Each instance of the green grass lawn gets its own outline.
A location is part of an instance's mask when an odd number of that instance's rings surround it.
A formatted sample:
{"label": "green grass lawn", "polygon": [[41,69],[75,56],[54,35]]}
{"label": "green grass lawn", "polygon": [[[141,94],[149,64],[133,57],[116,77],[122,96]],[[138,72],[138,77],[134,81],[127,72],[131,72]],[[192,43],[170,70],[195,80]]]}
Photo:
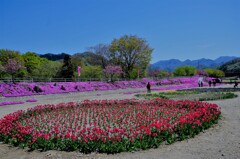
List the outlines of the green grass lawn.
{"label": "green grass lawn", "polygon": [[162,98],[180,100],[188,100],[203,101],[227,99],[233,98],[237,97],[237,95],[231,92],[217,92],[219,91],[213,92],[201,92],[194,90],[195,91],[187,90],[185,91],[166,91],[157,93],[147,94],[138,94],[135,96],[142,98],[148,99],[155,98]]}

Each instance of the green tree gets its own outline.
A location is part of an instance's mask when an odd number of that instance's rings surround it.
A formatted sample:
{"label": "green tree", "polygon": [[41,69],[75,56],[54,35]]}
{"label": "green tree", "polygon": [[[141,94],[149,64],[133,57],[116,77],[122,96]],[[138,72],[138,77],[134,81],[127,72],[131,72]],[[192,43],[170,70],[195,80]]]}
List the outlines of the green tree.
{"label": "green tree", "polygon": [[226,76],[240,76],[240,58],[235,58],[237,59],[234,59],[230,61],[225,63],[219,67],[220,70],[224,72]]}
{"label": "green tree", "polygon": [[109,49],[110,53],[110,57],[113,62],[115,65],[119,65],[121,66],[126,78],[130,78],[130,73],[134,68],[134,66],[141,67],[145,71],[151,59],[151,54],[153,50],[149,45],[146,40],[143,39],[136,36],[129,35],[125,35],[118,39],[114,39],[111,44]]}
{"label": "green tree", "polygon": [[83,59],[80,55],[81,54],[76,54],[72,56],[71,61],[73,65],[74,71],[75,72],[76,71],[78,66],[83,67],[84,66]]}
{"label": "green tree", "polygon": [[151,67],[148,71],[148,76],[153,77],[162,77],[160,78],[164,77],[167,77],[168,76],[168,72],[164,71],[165,70],[151,69]]}
{"label": "green tree", "polygon": [[102,76],[102,71],[103,71],[101,67],[102,66],[84,66],[81,70],[81,76],[79,77],[84,78],[101,78]]}
{"label": "green tree", "polygon": [[35,69],[39,68],[41,64],[41,59],[43,59],[39,57],[36,53],[32,52],[26,52],[26,53],[22,55],[24,62],[24,66],[25,66],[28,73],[32,76]]}
{"label": "green tree", "polygon": [[193,76],[194,75],[196,71],[195,67],[191,66],[179,66],[181,67],[177,67],[174,71],[174,75],[177,76]]}
{"label": "green tree", "polygon": [[9,59],[14,59],[18,61],[18,62],[22,62],[23,63],[24,61],[19,51],[10,50],[6,49],[0,49],[0,61],[2,64],[3,65],[7,64]]}
{"label": "green tree", "polygon": [[0,61],[0,77],[4,77],[3,76],[5,72],[5,69],[2,65]]}
{"label": "green tree", "polygon": [[32,75],[34,77],[50,78],[57,77],[57,74],[61,68],[62,67],[62,63],[58,61],[50,61],[44,58],[42,58],[39,67],[33,70]]}
{"label": "green tree", "polygon": [[212,69],[208,68],[203,70],[207,73],[209,73],[207,74],[211,77],[218,77],[216,78],[224,77],[225,76],[224,72],[218,69]]}
{"label": "green tree", "polygon": [[169,73],[167,71],[161,70],[160,71],[158,75],[158,77],[163,77],[161,78],[169,76]]}
{"label": "green tree", "polygon": [[139,78],[142,77],[142,73],[143,75],[142,71],[139,71],[141,70],[136,67],[135,67],[129,72],[130,76],[130,79],[137,79],[139,74]]}

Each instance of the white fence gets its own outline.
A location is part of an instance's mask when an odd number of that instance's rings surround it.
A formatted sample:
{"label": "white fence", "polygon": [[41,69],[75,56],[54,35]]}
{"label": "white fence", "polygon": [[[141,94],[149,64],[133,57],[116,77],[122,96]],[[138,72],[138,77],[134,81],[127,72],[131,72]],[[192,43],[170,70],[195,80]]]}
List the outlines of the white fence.
{"label": "white fence", "polygon": [[[24,82],[28,83],[35,82],[86,82],[99,81],[110,82],[110,79],[108,78],[45,78],[36,77],[32,78],[14,78],[14,82]],[[0,82],[9,83],[13,82],[12,78],[0,78]],[[133,79],[117,78],[113,78],[113,81],[123,81],[136,80],[140,80],[138,79]],[[166,76],[165,78],[155,77],[146,77],[146,78],[154,80],[157,80],[166,79]],[[170,78],[171,80],[171,77]]]}

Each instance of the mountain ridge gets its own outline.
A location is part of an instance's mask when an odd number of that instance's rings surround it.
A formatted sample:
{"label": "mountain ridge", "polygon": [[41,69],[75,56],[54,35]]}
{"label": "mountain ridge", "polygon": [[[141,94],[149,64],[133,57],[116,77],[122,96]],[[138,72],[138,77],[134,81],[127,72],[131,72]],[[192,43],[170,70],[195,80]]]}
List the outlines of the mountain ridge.
{"label": "mountain ridge", "polygon": [[[176,68],[182,66],[193,66],[197,68],[197,69],[212,68],[217,68],[223,64],[239,57],[231,56],[221,56],[213,60],[212,59],[202,58],[194,60],[187,59],[185,60],[174,59],[164,60],[159,60],[159,61],[149,65],[148,69],[155,69],[168,71],[172,71]],[[84,58],[89,57],[93,57],[98,59],[97,56],[99,55],[94,56],[95,54],[91,52],[85,51],[87,52],[80,53],[76,53],[72,55],[65,53],[61,53],[57,54],[49,53],[38,55],[41,57],[47,58],[48,59],[54,61],[62,60],[63,59],[65,55],[69,55],[73,57],[73,58],[77,56]],[[88,60],[87,63],[92,63],[92,62]]]}
{"label": "mountain ridge", "polygon": [[169,71],[173,71],[176,67],[185,66],[193,66],[199,69],[208,68],[216,68],[227,62],[232,60],[238,57],[232,56],[221,56],[213,60],[212,59],[200,58],[202,59],[191,60],[187,59],[182,61],[177,59],[162,60],[158,60],[160,61],[154,63],[149,66],[152,69],[157,69]]}

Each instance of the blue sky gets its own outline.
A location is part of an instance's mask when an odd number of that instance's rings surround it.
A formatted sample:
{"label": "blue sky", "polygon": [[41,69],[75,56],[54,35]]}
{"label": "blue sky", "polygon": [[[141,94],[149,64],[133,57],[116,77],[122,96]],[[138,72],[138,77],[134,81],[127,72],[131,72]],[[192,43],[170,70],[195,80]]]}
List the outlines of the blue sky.
{"label": "blue sky", "polygon": [[207,58],[214,59],[220,56],[240,56],[240,0],[0,0],[0,48],[17,50],[23,53],[31,51],[41,54],[46,53],[60,53],[64,52],[72,54],[85,51],[90,47],[100,43],[109,44],[114,38],[118,38],[124,35],[136,35],[147,40],[150,45],[154,49],[151,64],[159,60],[164,60],[173,58],[182,60],[191,59]]}

